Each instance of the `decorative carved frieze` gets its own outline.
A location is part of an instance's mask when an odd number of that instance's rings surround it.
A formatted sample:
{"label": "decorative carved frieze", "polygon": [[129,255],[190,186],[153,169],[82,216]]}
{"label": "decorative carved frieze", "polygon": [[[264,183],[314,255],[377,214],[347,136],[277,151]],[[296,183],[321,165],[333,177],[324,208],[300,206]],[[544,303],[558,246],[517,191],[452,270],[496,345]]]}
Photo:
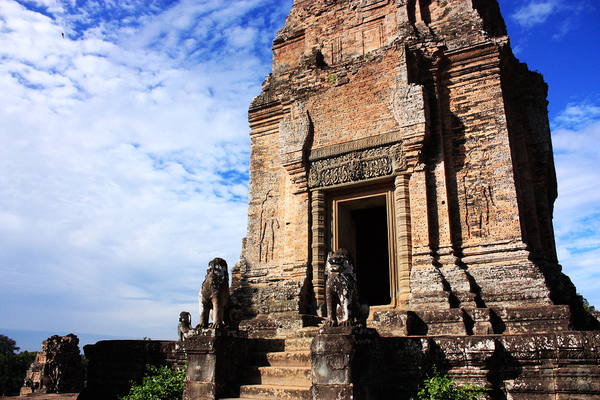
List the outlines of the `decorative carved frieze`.
{"label": "decorative carved frieze", "polygon": [[317,188],[337,186],[378,178],[395,175],[400,172],[405,171],[407,167],[401,143],[383,146],[364,150],[357,150],[349,153],[332,156],[328,158],[314,160],[310,162],[308,184],[310,188]]}

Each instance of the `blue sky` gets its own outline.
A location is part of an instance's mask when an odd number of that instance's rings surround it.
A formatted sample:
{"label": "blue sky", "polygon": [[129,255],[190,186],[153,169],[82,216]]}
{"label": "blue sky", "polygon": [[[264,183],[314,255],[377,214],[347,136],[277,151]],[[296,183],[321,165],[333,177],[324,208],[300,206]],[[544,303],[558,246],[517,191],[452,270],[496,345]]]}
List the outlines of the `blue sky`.
{"label": "blue sky", "polygon": [[[220,255],[233,265],[238,258],[246,228],[249,149],[247,109],[271,67],[271,42],[292,5],[292,0],[200,0],[160,1],[0,0],[0,277],[0,333],[15,339],[22,350],[39,350],[42,340],[53,334],[78,333],[84,344],[106,338],[131,338],[174,339],[179,311],[189,310],[197,324],[197,293],[209,260]],[[592,303],[600,306],[600,274],[594,262],[600,258],[600,154],[600,44],[600,5],[594,0],[500,1],[516,56],[543,74],[549,85],[549,105],[560,194],[555,209],[555,223],[560,261],[581,292]]]}

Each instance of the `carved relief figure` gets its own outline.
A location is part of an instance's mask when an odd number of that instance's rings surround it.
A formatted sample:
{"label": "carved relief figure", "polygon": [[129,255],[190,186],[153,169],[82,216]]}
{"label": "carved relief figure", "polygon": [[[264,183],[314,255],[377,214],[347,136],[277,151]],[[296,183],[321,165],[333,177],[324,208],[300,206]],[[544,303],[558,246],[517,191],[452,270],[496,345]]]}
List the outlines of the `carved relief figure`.
{"label": "carved relief figure", "polygon": [[359,304],[355,270],[353,257],[346,249],[339,249],[328,255],[326,266],[327,279],[326,286],[326,301],[328,318],[326,322],[326,326],[347,326],[358,325],[365,322],[369,314],[369,306]]}
{"label": "carved relief figure", "polygon": [[470,238],[490,235],[489,229],[490,217],[497,209],[494,198],[494,194],[491,186],[481,184],[479,180],[466,177],[463,180],[464,187],[466,212],[465,217],[467,229],[467,234]]}
{"label": "carved relief figure", "polygon": [[[229,282],[228,266],[225,260],[221,258],[216,258],[209,262],[206,277],[199,292],[200,318],[200,327],[205,328],[220,328],[225,326],[225,322],[224,317],[230,301]],[[209,325],[209,317],[212,315],[213,323]]]}
{"label": "carved relief figure", "polygon": [[260,232],[259,255],[260,261],[264,262],[268,262],[272,261],[274,256],[273,253],[275,245],[276,235],[280,227],[277,217],[276,199],[275,196],[270,189],[263,202],[260,217]]}
{"label": "carved relief figure", "polygon": [[191,314],[186,311],[182,311],[179,316],[178,333],[178,340],[181,341],[185,340],[189,336],[193,335],[193,330],[191,322]]}

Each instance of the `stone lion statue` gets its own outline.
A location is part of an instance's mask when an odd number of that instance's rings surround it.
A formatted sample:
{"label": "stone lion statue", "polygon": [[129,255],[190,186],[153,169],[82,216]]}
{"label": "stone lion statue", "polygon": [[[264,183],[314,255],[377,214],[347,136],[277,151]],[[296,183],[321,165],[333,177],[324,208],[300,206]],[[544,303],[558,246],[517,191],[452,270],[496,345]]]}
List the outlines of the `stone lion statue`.
{"label": "stone lion statue", "polygon": [[191,314],[186,311],[182,311],[179,316],[178,333],[178,340],[181,341],[185,340],[189,336],[191,336],[194,332],[191,322]]}
{"label": "stone lion statue", "polygon": [[345,249],[341,248],[328,255],[326,266],[327,279],[326,284],[326,299],[327,315],[326,326],[347,326],[360,325],[364,323],[368,317],[369,313],[369,306],[360,304],[358,300],[358,295],[353,256]]}
{"label": "stone lion statue", "polygon": [[[225,260],[221,258],[216,258],[209,262],[206,277],[201,287],[199,294],[200,316],[200,328],[220,328],[225,326],[225,318],[228,318],[227,312],[229,307],[230,298],[228,266]],[[209,317],[212,317],[213,323],[209,325]]]}

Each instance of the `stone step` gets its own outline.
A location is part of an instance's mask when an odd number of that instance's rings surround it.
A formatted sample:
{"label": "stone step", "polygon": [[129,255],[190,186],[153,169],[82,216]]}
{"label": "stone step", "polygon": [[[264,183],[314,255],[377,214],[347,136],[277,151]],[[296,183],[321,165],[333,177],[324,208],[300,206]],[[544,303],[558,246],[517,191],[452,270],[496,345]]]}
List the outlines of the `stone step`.
{"label": "stone step", "polygon": [[308,400],[310,397],[310,387],[286,386],[264,385],[243,385],[240,389],[240,398],[257,399],[264,399],[299,400]]}
{"label": "stone step", "polygon": [[307,337],[289,338],[285,339],[285,351],[297,351],[306,350],[310,351],[310,349],[313,337]]}
{"label": "stone step", "polygon": [[245,382],[249,384],[256,384],[280,386],[287,386],[310,387],[312,383],[312,375],[310,367],[281,367],[264,366],[260,367],[246,367],[244,383]]}
{"label": "stone step", "polygon": [[[275,398],[271,397],[253,397],[239,396],[241,397],[231,398],[219,398],[219,400],[245,400],[243,399],[252,400],[272,400]],[[17,399],[15,400],[19,400],[21,399]]]}
{"label": "stone step", "polygon": [[251,360],[252,365],[261,366],[274,366],[291,367],[295,366],[302,367],[310,367],[311,363],[311,358],[310,351],[306,350],[302,350],[298,351],[270,352],[253,352]]}
{"label": "stone step", "polygon": [[272,338],[268,339],[260,339],[256,340],[254,347],[254,352],[281,352],[285,351],[285,339],[281,338],[276,339]]}
{"label": "stone step", "polygon": [[256,341],[254,351],[261,352],[274,352],[291,351],[310,350],[310,348],[313,338],[312,336],[304,336],[306,337],[284,338],[280,338],[260,339]]}

